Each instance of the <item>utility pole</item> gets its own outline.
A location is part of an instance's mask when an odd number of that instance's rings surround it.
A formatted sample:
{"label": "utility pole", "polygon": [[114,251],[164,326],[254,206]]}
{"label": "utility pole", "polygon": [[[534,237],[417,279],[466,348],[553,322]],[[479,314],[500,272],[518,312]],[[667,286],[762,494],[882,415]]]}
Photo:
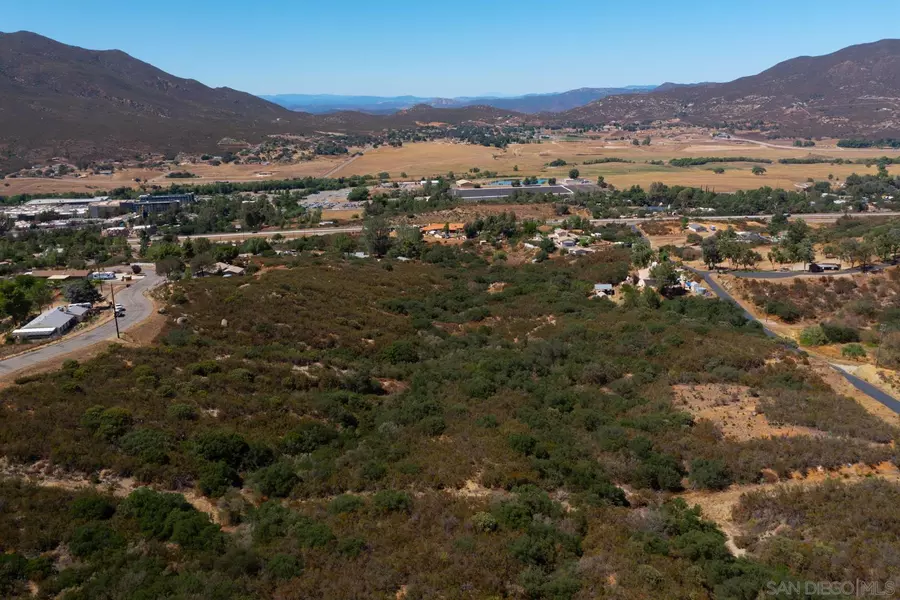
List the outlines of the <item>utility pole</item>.
{"label": "utility pole", "polygon": [[120,339],[120,334],[118,322],[118,318],[115,300],[114,285],[111,281],[110,285],[112,300],[114,316],[115,327],[116,331],[117,339]]}

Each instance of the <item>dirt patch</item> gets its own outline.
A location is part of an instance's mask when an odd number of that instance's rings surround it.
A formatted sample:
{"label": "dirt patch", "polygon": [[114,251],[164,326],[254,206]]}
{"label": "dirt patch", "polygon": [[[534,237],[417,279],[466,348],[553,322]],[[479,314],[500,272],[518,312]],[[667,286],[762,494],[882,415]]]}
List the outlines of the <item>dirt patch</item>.
{"label": "dirt patch", "polygon": [[721,492],[699,491],[691,491],[679,495],[691,506],[700,506],[704,517],[715,522],[726,535],[728,548],[738,557],[746,552],[734,545],[734,539],[743,533],[740,527],[735,524],[731,513],[744,493],[773,490],[787,486],[809,486],[818,485],[829,479],[838,479],[848,482],[856,481],[869,477],[878,477],[893,482],[900,482],[900,471],[897,466],[890,463],[882,463],[873,468],[862,464],[850,465],[834,471],[827,471],[823,469],[812,471],[806,477],[796,474],[791,480],[760,484],[734,485]]}
{"label": "dirt patch", "polygon": [[700,385],[674,385],[675,406],[684,408],[698,418],[707,420],[715,424],[726,438],[740,441],[777,436],[796,436],[800,435],[819,436],[826,435],[822,432],[808,427],[788,425],[772,425],[764,414],[757,412],[758,399],[747,386],[721,384],[704,384]]}
{"label": "dirt patch", "polygon": [[379,378],[378,381],[385,392],[390,395],[400,393],[409,388],[409,383],[393,379]]}

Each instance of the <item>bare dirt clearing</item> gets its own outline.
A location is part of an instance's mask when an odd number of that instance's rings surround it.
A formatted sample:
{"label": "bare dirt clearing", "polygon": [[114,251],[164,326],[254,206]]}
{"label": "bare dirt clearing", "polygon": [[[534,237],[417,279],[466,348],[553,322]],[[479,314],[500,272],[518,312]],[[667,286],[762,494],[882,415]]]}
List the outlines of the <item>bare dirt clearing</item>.
{"label": "bare dirt clearing", "polygon": [[712,422],[720,429],[725,437],[739,441],[776,436],[796,436],[800,435],[819,436],[827,434],[812,428],[790,425],[772,425],[765,415],[757,412],[758,397],[746,386],[722,384],[703,384],[701,385],[677,385],[673,387],[676,399],[675,405],[684,407],[695,416]]}

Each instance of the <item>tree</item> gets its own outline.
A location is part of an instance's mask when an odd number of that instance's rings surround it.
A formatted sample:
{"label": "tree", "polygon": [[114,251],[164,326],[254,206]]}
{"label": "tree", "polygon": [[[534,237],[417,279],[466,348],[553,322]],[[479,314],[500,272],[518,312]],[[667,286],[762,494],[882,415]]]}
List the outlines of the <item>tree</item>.
{"label": "tree", "polygon": [[83,279],[65,286],[63,294],[70,303],[93,303],[99,301],[102,297],[94,285],[89,280]]}
{"label": "tree", "polygon": [[893,260],[900,251],[900,228],[894,228],[871,235],[865,239],[871,246],[873,253],[886,262]]}
{"label": "tree", "polygon": [[247,228],[251,230],[257,230],[261,225],[265,223],[265,215],[257,209],[248,209],[244,215],[244,223]]}
{"label": "tree", "polygon": [[650,245],[645,240],[641,240],[633,244],[631,254],[632,263],[639,268],[646,268],[653,259],[654,253]]}
{"label": "tree", "polygon": [[766,173],[767,171],[765,168],[758,165],[754,165],[751,170],[752,174],[759,176],[760,176]]}
{"label": "tree", "polygon": [[580,176],[580,171],[576,168],[570,169],[568,178],[572,179],[576,179]]}
{"label": "tree", "polygon": [[702,240],[701,247],[702,259],[707,268],[711,269],[717,265],[722,259],[722,258],[719,248],[717,236],[710,236]]}
{"label": "tree", "polygon": [[657,289],[662,293],[665,289],[676,285],[678,281],[678,276],[674,266],[671,262],[666,261],[658,264],[651,269],[650,274],[651,278],[655,279]]}
{"label": "tree", "polygon": [[391,240],[390,236],[391,230],[389,223],[382,217],[370,217],[365,222],[363,228],[363,236],[367,249],[371,255],[379,257],[384,256],[389,250],[391,246]]}
{"label": "tree", "polygon": [[787,216],[784,212],[778,211],[773,214],[768,226],[768,232],[773,235],[775,235],[786,229],[789,224]]}
{"label": "tree", "polygon": [[156,273],[169,279],[175,278],[184,272],[184,263],[178,258],[170,256],[157,261],[155,265]]}
{"label": "tree", "polygon": [[369,200],[370,194],[368,188],[364,186],[358,186],[360,187],[353,188],[347,197],[348,201],[357,202],[361,202]]}
{"label": "tree", "polygon": [[643,139],[641,143],[643,146],[647,146],[651,145],[651,137],[648,135]]}
{"label": "tree", "polygon": [[757,252],[748,247],[743,248],[738,257],[738,263],[745,268],[754,266],[762,260],[762,256]]}
{"label": "tree", "polygon": [[32,304],[23,290],[11,282],[3,282],[0,286],[0,309],[2,313],[11,317],[17,323],[23,321],[29,314],[31,310]]}
{"label": "tree", "polygon": [[208,253],[203,253],[197,254],[190,260],[191,273],[195,274],[209,272],[215,264],[216,261],[212,255]]}
{"label": "tree", "polygon": [[775,264],[781,265],[788,261],[783,252],[780,248],[776,247],[767,253],[767,258],[772,265],[773,270],[775,270]]}

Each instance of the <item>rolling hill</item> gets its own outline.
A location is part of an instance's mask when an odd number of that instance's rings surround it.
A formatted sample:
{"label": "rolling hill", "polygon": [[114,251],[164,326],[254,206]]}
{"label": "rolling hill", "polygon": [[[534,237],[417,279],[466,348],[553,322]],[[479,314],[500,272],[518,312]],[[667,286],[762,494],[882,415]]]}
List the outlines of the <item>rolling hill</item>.
{"label": "rolling hill", "polygon": [[213,151],[223,137],[252,138],[272,133],[305,131],[313,127],[312,116],[290,111],[252,95],[228,88],[210,88],[196,81],[173,76],[117,50],[96,51],[65,45],[31,32],[0,34],[0,149],[3,163],[20,165],[48,156],[90,158],[150,151]]}
{"label": "rolling hill", "polygon": [[730,82],[683,86],[665,85],[648,94],[611,96],[558,115],[558,119],[579,122],[632,121],[679,118],[688,123],[709,125],[726,122],[763,121],[776,124],[780,132],[787,135],[824,135],[844,137],[853,135],[882,137],[900,134],[900,40],[883,40],[878,42],[851,46],[828,55],[790,59],[756,75],[741,78]]}

